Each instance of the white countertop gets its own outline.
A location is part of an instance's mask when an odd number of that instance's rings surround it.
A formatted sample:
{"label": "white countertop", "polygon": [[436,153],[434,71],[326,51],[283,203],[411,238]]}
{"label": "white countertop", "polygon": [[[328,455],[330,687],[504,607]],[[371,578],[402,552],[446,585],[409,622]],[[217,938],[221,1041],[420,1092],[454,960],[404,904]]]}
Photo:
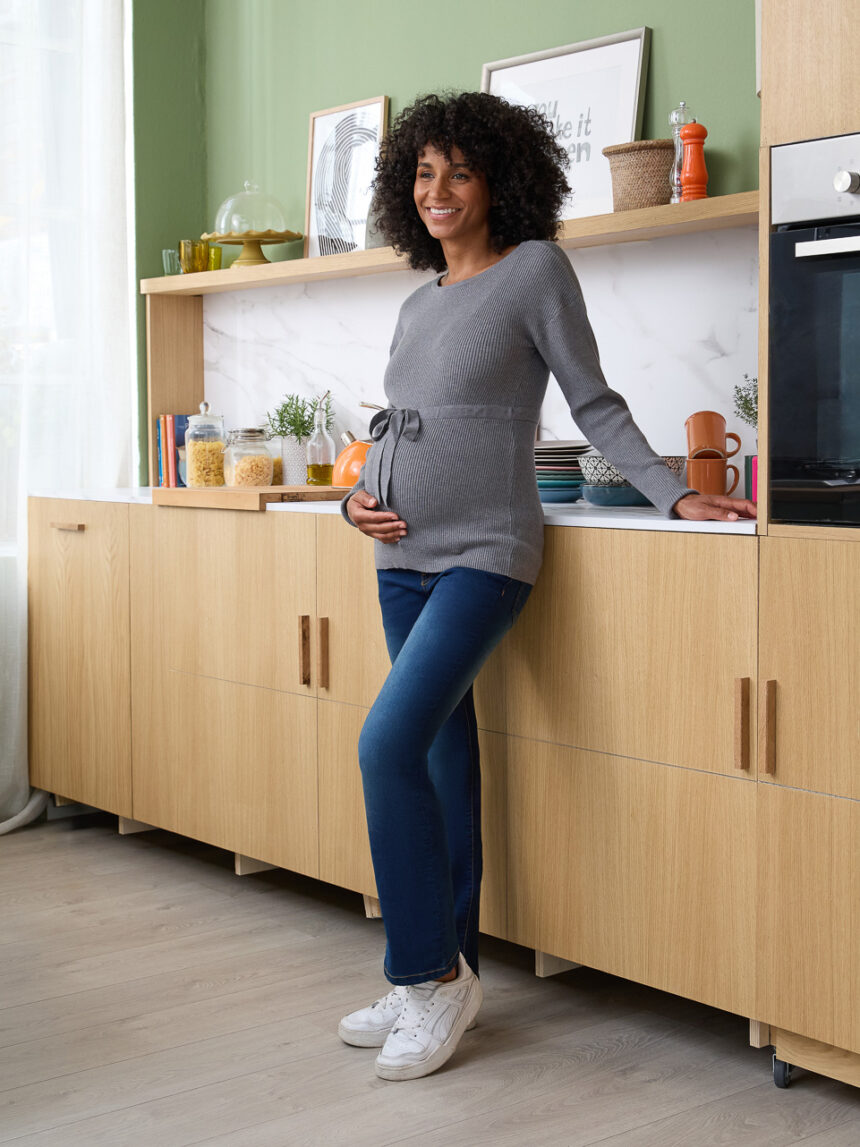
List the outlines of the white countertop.
{"label": "white countertop", "polygon": [[[695,532],[755,535],[756,523],[750,519],[727,522],[708,521],[700,522],[664,518],[654,507],[595,507],[581,501],[569,504],[555,503],[543,505],[546,525],[680,532]],[[30,496],[63,499],[151,504],[152,492],[150,487],[133,488],[97,489],[70,491],[49,490],[31,491]],[[341,511],[339,501],[317,502],[269,503],[266,512],[279,512],[337,514]]]}

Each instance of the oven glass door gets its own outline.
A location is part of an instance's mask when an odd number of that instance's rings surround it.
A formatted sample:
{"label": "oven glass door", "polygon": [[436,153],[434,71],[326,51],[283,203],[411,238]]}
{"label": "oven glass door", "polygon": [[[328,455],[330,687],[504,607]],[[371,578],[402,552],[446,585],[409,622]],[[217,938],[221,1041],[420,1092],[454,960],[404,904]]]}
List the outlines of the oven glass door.
{"label": "oven glass door", "polygon": [[787,229],[771,235],[770,303],[769,428],[771,517],[776,522],[860,525],[860,223]]}

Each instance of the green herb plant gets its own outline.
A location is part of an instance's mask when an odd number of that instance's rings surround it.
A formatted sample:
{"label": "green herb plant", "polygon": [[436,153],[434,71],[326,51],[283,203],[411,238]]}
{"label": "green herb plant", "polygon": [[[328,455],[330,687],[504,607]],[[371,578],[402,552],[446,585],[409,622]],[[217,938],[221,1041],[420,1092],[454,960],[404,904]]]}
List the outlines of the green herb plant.
{"label": "green herb plant", "polygon": [[734,409],[738,418],[757,430],[758,420],[758,378],[751,378],[746,374],[744,374],[745,382],[734,386]]}
{"label": "green herb plant", "polygon": [[[298,441],[308,438],[313,432],[315,414],[320,404],[320,398],[307,399],[299,395],[293,394],[286,396],[273,412],[267,412],[267,418],[272,434],[279,437],[290,437]],[[330,395],[324,402],[326,429],[330,431],[333,424],[333,414]]]}

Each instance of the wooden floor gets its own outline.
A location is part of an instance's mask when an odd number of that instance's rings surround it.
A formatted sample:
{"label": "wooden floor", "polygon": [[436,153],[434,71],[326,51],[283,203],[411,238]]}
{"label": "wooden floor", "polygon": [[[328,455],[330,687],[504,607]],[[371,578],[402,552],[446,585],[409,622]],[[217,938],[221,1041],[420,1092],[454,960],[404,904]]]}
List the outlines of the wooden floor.
{"label": "wooden floor", "polygon": [[532,952],[485,937],[482,950],[483,1010],[449,1065],[425,1080],[391,1084],[374,1076],[372,1050],[345,1047],[336,1036],[337,1019],[388,990],[381,976],[383,924],[365,918],[359,896],[283,872],[234,877],[232,856],[160,831],[119,838],[113,817],[99,815],[32,825],[0,840],[0,1141],[38,1147],[325,1147],[402,1144],[412,1147],[541,1147],[545,1145],[620,1147],[859,1147],[860,1092],[831,1080],[797,1071],[789,1091],[773,1087],[769,1052],[747,1047],[747,1024],[736,1017],[582,968],[545,981],[534,978]]}

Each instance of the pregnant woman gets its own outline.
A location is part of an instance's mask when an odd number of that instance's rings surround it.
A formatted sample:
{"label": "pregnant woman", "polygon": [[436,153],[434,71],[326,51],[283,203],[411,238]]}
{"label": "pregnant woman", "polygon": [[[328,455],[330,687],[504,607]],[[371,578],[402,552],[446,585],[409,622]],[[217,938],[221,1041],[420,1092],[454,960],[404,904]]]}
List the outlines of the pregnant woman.
{"label": "pregnant woman", "polygon": [[752,502],[699,494],[684,487],[648,445],[621,396],[606,385],[576,274],[554,239],[566,191],[566,156],[543,115],[484,93],[422,97],[400,114],[382,147],[374,186],[379,228],[415,269],[443,271],[409,296],[401,306],[384,381],[389,406],[371,421],[373,443],[358,482],[341,503],[345,518],[374,541],[382,617],[392,668],[363,726],[359,753],[372,858],[387,942],[383,973],[393,989],[372,1004],[343,1018],[338,1033],[349,1044],[380,1048],[375,1069],[383,1079],[403,1080],[428,1075],[448,1061],[482,1004],[478,972],[479,899],[482,870],[479,754],[472,684],[482,665],[522,611],[541,566],[544,521],[536,483],[533,445],[550,370],[558,380],[577,426],[664,515],[703,520],[755,516]]}

